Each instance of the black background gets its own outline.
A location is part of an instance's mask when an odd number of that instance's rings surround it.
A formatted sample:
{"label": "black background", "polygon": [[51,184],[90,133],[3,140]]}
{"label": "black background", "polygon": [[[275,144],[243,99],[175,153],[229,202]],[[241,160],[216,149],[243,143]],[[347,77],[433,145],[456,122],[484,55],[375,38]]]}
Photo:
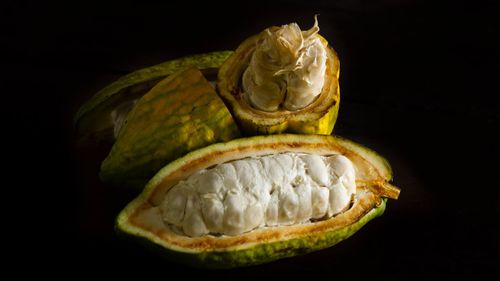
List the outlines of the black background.
{"label": "black background", "polygon": [[[343,1],[263,1],[242,3],[204,2],[133,1],[97,3],[15,1],[2,3],[2,96],[2,139],[6,166],[3,185],[5,206],[3,235],[7,235],[8,260],[22,268],[18,273],[54,275],[71,271],[73,276],[99,276],[104,272],[114,276],[155,275],[163,279],[197,276],[202,278],[247,279],[273,278],[351,280],[500,280],[500,236],[499,151],[500,107],[497,102],[500,69],[497,18],[500,14],[494,0],[469,3],[457,1]],[[296,22],[305,29],[313,25],[313,14],[319,14],[321,33],[339,53],[341,64],[341,107],[335,133],[350,138],[378,151],[390,161],[395,172],[394,183],[402,189],[400,200],[389,202],[385,215],[371,222],[351,238],[329,249],[260,266],[226,271],[204,272],[171,263],[133,243],[118,238],[113,231],[114,216],[136,195],[103,185],[97,179],[98,166],[110,147],[105,145],[83,148],[76,147],[71,120],[79,106],[101,88],[130,71],[189,54],[235,48],[245,38],[270,26]]]}

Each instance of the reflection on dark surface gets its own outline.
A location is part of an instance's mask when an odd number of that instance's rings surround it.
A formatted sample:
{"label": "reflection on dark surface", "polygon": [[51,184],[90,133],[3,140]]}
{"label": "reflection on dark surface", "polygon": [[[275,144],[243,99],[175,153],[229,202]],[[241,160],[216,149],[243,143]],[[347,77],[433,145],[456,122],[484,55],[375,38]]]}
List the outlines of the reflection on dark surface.
{"label": "reflection on dark surface", "polygon": [[[102,270],[120,275],[155,271],[168,272],[167,277],[180,273],[187,277],[201,272],[166,261],[137,244],[117,237],[112,226],[116,215],[137,193],[102,184],[97,177],[99,166],[109,150],[111,143],[99,140],[91,145],[77,146],[72,119],[79,106],[102,87],[131,71],[184,55],[235,48],[243,39],[269,26],[297,21],[300,25],[309,26],[313,15],[318,13],[322,34],[338,52],[341,60],[341,98],[339,118],[334,132],[370,147],[386,157],[394,168],[394,183],[402,188],[399,200],[389,202],[385,214],[369,223],[351,238],[329,249],[256,267],[219,272],[202,272],[206,277],[255,279],[270,276],[338,280],[378,279],[391,280],[421,279],[426,280],[498,280],[500,264],[500,205],[495,160],[498,156],[499,106],[495,101],[498,70],[498,25],[493,24],[498,13],[493,1],[471,6],[449,1],[438,3],[419,1],[382,1],[378,4],[361,1],[313,2],[281,1],[262,10],[259,5],[231,5],[231,12],[225,12],[216,4],[180,4],[176,6],[158,1],[144,2],[135,1],[115,5],[18,3],[8,5],[4,12],[8,21],[5,47],[10,55],[2,62],[12,75],[7,78],[15,86],[4,99],[6,114],[6,131],[14,143],[24,148],[9,152],[14,156],[11,165],[19,171],[12,178],[30,181],[22,191],[31,195],[22,197],[40,207],[28,231],[18,234],[32,237],[35,228],[38,234],[33,257],[56,251],[59,266],[85,272]],[[38,167],[30,169],[30,180],[25,176],[27,162]],[[26,259],[22,250],[15,253]],[[40,188],[42,182],[51,188]]]}

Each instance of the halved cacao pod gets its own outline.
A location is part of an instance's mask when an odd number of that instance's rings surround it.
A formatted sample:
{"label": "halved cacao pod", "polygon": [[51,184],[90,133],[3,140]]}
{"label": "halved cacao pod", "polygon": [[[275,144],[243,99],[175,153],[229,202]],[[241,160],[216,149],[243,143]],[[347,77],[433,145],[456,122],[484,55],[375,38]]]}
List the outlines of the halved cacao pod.
{"label": "halved cacao pod", "polygon": [[[319,250],[333,245],[351,236],[370,220],[382,214],[386,205],[386,198],[397,199],[400,190],[389,183],[392,177],[392,171],[387,161],[372,150],[340,137],[313,135],[295,135],[281,134],[237,139],[226,143],[219,143],[191,152],[185,156],[172,162],[159,171],[149,182],[143,192],[120,213],[117,219],[117,230],[145,242],[164,253],[170,259],[199,267],[226,268],[258,264]],[[265,155],[273,155],[286,152],[292,152],[321,155],[341,154],[349,159],[355,167],[357,191],[348,209],[339,214],[329,218],[294,225],[258,228],[248,232],[234,236],[224,235],[205,235],[197,237],[190,237],[180,233],[164,222],[159,206],[167,192],[175,185],[198,171],[235,160]]]}

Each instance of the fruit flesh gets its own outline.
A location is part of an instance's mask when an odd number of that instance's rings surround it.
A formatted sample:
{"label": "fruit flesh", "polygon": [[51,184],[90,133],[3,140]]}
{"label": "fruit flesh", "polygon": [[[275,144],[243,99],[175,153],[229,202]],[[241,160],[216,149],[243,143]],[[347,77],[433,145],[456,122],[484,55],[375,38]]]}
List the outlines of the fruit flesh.
{"label": "fruit flesh", "polygon": [[265,111],[276,111],[281,108],[292,111],[301,109],[309,105],[320,94],[324,84],[326,67],[327,51],[317,34],[319,30],[317,19],[315,16],[315,25],[309,30],[303,32],[295,22],[275,29],[267,29],[263,32],[262,39],[257,45],[250,60],[248,68],[244,72],[242,78],[242,85],[244,92],[252,107]]}
{"label": "fruit flesh", "polygon": [[356,190],[355,171],[349,159],[342,155],[320,156],[312,154],[282,153],[277,155],[271,155],[242,159],[220,164],[209,169],[201,170],[181,181],[169,190],[160,206],[164,222],[191,237],[210,234],[219,235],[237,235],[257,228],[298,224],[320,219],[327,219],[347,209]]}

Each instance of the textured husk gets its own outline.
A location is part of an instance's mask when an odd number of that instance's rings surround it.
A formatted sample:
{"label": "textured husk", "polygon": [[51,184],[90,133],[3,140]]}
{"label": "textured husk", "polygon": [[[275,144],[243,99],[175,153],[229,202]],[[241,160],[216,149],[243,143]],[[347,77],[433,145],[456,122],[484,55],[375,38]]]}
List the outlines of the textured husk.
{"label": "textured husk", "polygon": [[213,88],[198,69],[191,67],[173,74],[161,81],[139,100],[128,116],[126,122],[120,131],[117,139],[101,166],[100,176],[103,181],[118,184],[124,184],[134,186],[142,186],[164,165],[182,156],[188,152],[214,143],[228,141],[240,136],[239,130],[236,125],[228,110]]}
{"label": "textured husk", "polygon": [[187,56],[168,61],[132,72],[122,77],[100,90],[80,107],[74,117],[74,123],[80,142],[93,142],[102,140],[109,141],[114,141],[113,131],[114,123],[112,119],[112,111],[118,111],[127,114],[134,102],[150,90],[153,86],[166,77],[178,71],[191,66],[197,67],[206,76],[214,76],[214,81],[220,65],[234,52],[230,51],[217,51],[208,53]]}

